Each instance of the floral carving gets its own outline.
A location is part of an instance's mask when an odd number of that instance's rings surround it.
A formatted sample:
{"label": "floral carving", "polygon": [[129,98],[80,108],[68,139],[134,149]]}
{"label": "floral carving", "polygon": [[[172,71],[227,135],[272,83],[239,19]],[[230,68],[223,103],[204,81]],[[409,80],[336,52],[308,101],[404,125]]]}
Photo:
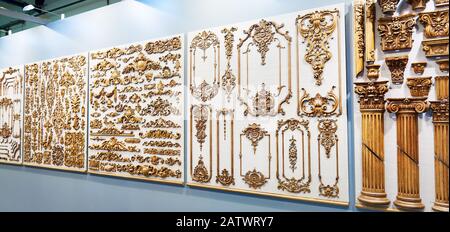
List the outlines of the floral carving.
{"label": "floral carving", "polygon": [[182,45],[180,37],[175,37],[165,40],[160,40],[153,42],[148,42],[145,46],[145,51],[149,54],[156,54],[166,52],[175,51],[180,50]]}
{"label": "floral carving", "polygon": [[383,13],[386,14],[391,14],[395,12],[398,4],[400,0],[378,0],[378,4],[379,4],[381,8]]}
{"label": "floral carving", "polygon": [[426,38],[447,37],[449,36],[449,14],[448,10],[438,10],[440,11],[424,12],[419,14],[419,21],[423,24],[424,28],[424,34]]}
{"label": "floral carving", "polygon": [[334,93],[335,86],[328,92],[327,96],[321,96],[318,92],[314,97],[310,97],[309,93],[307,93],[305,89],[302,88],[303,94],[299,101],[300,105],[301,112],[297,112],[301,115],[305,115],[309,117],[319,117],[323,116],[325,117],[333,115],[337,115],[341,113],[336,112],[338,107],[338,97]]}
{"label": "floral carving", "polygon": [[219,86],[217,83],[211,84],[207,83],[204,79],[198,87],[195,87],[192,83],[190,87],[192,96],[204,102],[205,102],[214,98],[218,93]]}
{"label": "floral carving", "polygon": [[424,70],[427,65],[427,62],[415,62],[411,64],[412,70],[413,68],[414,73],[421,75],[424,73]]}
{"label": "floral carving", "polygon": [[243,179],[247,185],[251,188],[257,189],[262,187],[267,181],[266,177],[260,172],[255,169],[251,170],[253,171],[248,171],[245,175]]}
{"label": "floral carving", "polygon": [[400,57],[386,57],[385,60],[386,64],[388,67],[391,73],[391,80],[393,84],[402,84],[403,82],[405,69],[408,62],[408,56],[402,56]]}
{"label": "floral carving", "polygon": [[380,34],[381,38],[381,42],[382,50],[385,51],[408,49],[412,48],[412,33],[413,29],[416,24],[415,14],[407,14],[400,16],[396,17],[392,17],[380,18],[378,21],[378,30]]}
{"label": "floral carving", "polygon": [[235,87],[236,85],[236,78],[232,72],[231,65],[231,60],[233,49],[234,38],[234,34],[233,33],[238,30],[234,27],[230,27],[229,29],[225,28],[220,31],[224,34],[225,40],[225,52],[227,60],[227,66],[224,74],[222,77],[222,88],[225,92],[227,96],[227,100],[230,101],[230,97],[231,93]]}
{"label": "floral carving", "polygon": [[407,2],[411,5],[413,10],[421,10],[425,9],[426,5],[426,3],[430,0],[408,0]]}
{"label": "floral carving", "polygon": [[331,51],[329,49],[329,40],[336,28],[339,15],[338,9],[334,10],[315,11],[311,13],[297,17],[296,22],[300,35],[304,38],[307,46],[305,57],[305,61],[311,65],[313,70],[315,80],[317,85],[321,85],[323,78],[322,72],[323,74],[324,65],[331,59],[332,55]]}
{"label": "floral carving", "polygon": [[203,183],[207,183],[209,182],[211,178],[210,174],[204,164],[202,157],[200,157],[192,175],[192,179],[197,182]]}
{"label": "floral carving", "polygon": [[337,141],[337,137],[336,132],[338,127],[337,126],[336,120],[324,119],[325,120],[320,120],[318,126],[319,134],[319,138],[320,144],[324,147],[326,156],[328,158],[330,158],[331,148],[335,146]]}
{"label": "floral carving", "polygon": [[411,96],[416,97],[427,97],[429,93],[431,87],[432,81],[431,82],[431,77],[416,77],[414,78],[408,78],[406,83],[408,87],[410,90]]}
{"label": "floral carving", "polygon": [[208,121],[208,117],[209,107],[205,105],[202,105],[198,106],[196,105],[192,107],[192,114],[194,119],[196,131],[195,135],[200,146],[200,150],[202,150],[203,146],[203,142],[204,143],[207,136],[206,131],[206,122]]}
{"label": "floral carving", "polygon": [[266,54],[269,50],[270,44],[275,41],[275,34],[278,34],[284,37],[289,43],[292,39],[288,34],[288,32],[283,32],[280,30],[284,27],[284,23],[279,25],[276,23],[271,21],[267,21],[263,19],[257,24],[253,24],[248,30],[244,30],[244,34],[247,36],[243,39],[240,39],[239,43],[237,46],[239,50],[245,41],[251,37],[253,42],[257,46],[257,50],[260,54],[261,58],[261,65],[266,65]]}
{"label": "floral carving", "polygon": [[355,93],[359,95],[359,102],[361,110],[380,110],[384,111],[384,107],[385,103],[384,96],[388,91],[387,81],[381,81],[377,82],[359,82],[355,83]]}
{"label": "floral carving", "polygon": [[263,139],[268,133],[267,131],[261,128],[259,124],[253,123],[243,130],[243,134],[245,135],[247,139],[251,141],[251,145],[253,146],[254,153],[256,153],[256,151],[259,141]]}

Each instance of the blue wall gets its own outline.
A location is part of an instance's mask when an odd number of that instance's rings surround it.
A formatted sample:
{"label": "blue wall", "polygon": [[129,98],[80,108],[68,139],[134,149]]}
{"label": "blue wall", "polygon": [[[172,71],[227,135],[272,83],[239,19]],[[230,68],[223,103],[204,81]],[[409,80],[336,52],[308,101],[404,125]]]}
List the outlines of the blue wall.
{"label": "blue wall", "polygon": [[[130,0],[118,3],[58,21],[45,26],[41,26],[0,38],[0,68],[17,65],[127,43],[196,30],[286,13],[338,3],[346,2],[346,12],[347,38],[351,38],[351,0],[345,0],[189,0],[148,0],[134,1]],[[234,193],[189,188],[115,178],[17,166],[0,165],[0,211],[347,211],[354,210],[354,180],[353,143],[349,148],[349,183],[350,207],[342,207]],[[351,87],[351,43],[347,40],[347,82]],[[352,117],[349,113],[349,141],[353,141]],[[348,112],[353,108],[350,93],[348,98]]]}

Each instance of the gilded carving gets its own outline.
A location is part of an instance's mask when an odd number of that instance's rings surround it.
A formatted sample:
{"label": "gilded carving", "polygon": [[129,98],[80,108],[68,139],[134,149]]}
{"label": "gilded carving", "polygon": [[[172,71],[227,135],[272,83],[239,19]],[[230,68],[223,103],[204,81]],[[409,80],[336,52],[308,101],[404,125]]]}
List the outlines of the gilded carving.
{"label": "gilded carving", "polygon": [[[339,197],[339,185],[338,187],[339,179],[339,169],[338,142],[339,140],[336,134],[337,129],[337,125],[336,120],[330,119],[320,119],[318,122],[318,127],[319,133],[318,138],[319,174],[319,195],[330,198],[334,198]],[[324,184],[321,173],[321,165],[320,150],[321,150],[320,146],[324,147],[327,160],[331,157],[331,149],[335,146],[336,171],[336,175],[334,183],[332,185],[328,184]]]}
{"label": "gilded carving", "polygon": [[183,138],[182,127],[183,77],[181,72],[183,63],[183,42],[181,36],[174,36],[168,38],[127,45],[92,53],[90,63],[91,67],[103,66],[98,64],[112,64],[101,70],[92,69],[90,87],[91,105],[90,136],[89,152],[93,155],[89,155],[89,172],[104,175],[109,175],[148,180],[156,180],[166,182],[181,183],[184,167],[183,160],[178,158],[183,152],[182,142]]}
{"label": "gilded carving", "polygon": [[383,51],[390,51],[395,50],[410,49],[412,46],[412,35],[413,29],[416,24],[416,19],[414,14],[406,14],[406,15],[390,17],[380,18],[378,21],[378,30],[380,34],[381,38],[381,45]]}
{"label": "gilded carving", "polygon": [[303,93],[302,97],[300,99],[300,106],[301,112],[299,112],[299,115],[305,115],[309,117],[320,117],[324,116],[325,117],[333,115],[339,115],[338,108],[338,104],[339,100],[337,96],[336,96],[334,92],[335,86],[330,90],[326,96],[321,96],[318,92],[314,97],[310,97],[309,93],[307,93],[305,89],[302,89]]}
{"label": "gilded carving", "polygon": [[434,58],[435,57],[448,57],[449,53],[449,40],[450,39],[447,38],[443,39],[434,39],[426,40],[422,41],[422,48],[425,53],[425,56],[428,57]]}
{"label": "gilded carving", "polygon": [[427,66],[427,62],[415,62],[411,64],[411,68],[413,69],[414,73],[421,75],[423,74],[426,66]]}
{"label": "gilded carving", "polygon": [[408,62],[408,56],[402,56],[398,57],[387,57],[385,58],[385,62],[389,69],[391,73],[391,82],[394,84],[402,84],[404,79],[404,73],[406,66]]}
{"label": "gilded carving", "polygon": [[432,83],[431,78],[433,77],[416,77],[412,78],[408,78],[406,83],[410,91],[411,96],[414,97],[427,97],[429,93],[431,86]]}
{"label": "gilded carving", "polygon": [[23,84],[24,80],[23,73],[23,68],[14,68],[11,67],[0,70],[0,137],[2,138],[0,142],[0,163],[19,164],[22,162],[22,154],[21,149],[22,145],[21,141],[22,125],[22,120],[21,116],[22,112]]}
{"label": "gilded carving", "polygon": [[[29,144],[24,144],[24,164],[29,165],[75,171],[84,171],[86,167],[85,160],[86,155],[85,148],[87,116],[86,111],[86,104],[87,92],[86,88],[87,74],[87,58],[83,54],[74,56],[36,63],[25,66],[25,119],[24,142]],[[115,63],[104,63],[93,68],[101,74],[114,67]],[[92,126],[100,126],[95,121]]]}
{"label": "gilded carving", "polygon": [[419,22],[423,23],[424,29],[424,34],[426,38],[447,37],[449,36],[449,14],[448,10],[439,10],[437,11],[427,12],[423,12],[419,14]]}
{"label": "gilded carving", "polygon": [[449,59],[442,59],[434,61],[438,64],[438,65],[441,72],[448,72],[449,70]]}
{"label": "gilded carving", "polygon": [[381,8],[383,13],[386,14],[392,14],[396,11],[397,7],[398,4],[400,0],[378,0],[378,4],[379,4]]}
{"label": "gilded carving", "polygon": [[[310,184],[312,179],[311,172],[311,158],[310,139],[311,137],[309,129],[309,121],[303,119],[301,120],[293,119],[294,118],[286,120],[279,120],[276,133],[277,151],[277,171],[278,189],[287,191],[293,193],[310,193]],[[289,140],[288,153],[287,161],[285,155],[285,138],[286,133],[293,133],[298,131],[298,134],[292,134]],[[288,177],[285,167],[285,162],[288,161],[291,172],[291,177]],[[299,177],[295,178],[295,170],[300,168],[300,173],[302,173]]]}
{"label": "gilded carving", "polygon": [[381,65],[372,64],[368,64],[367,66],[366,64],[367,72],[367,78],[372,81],[376,81],[379,78],[380,72],[379,68],[380,70]]}
{"label": "gilded carving", "polygon": [[335,31],[339,15],[338,10],[326,10],[322,11],[317,11],[304,15],[300,16],[295,20],[300,34],[305,40],[307,48],[305,56],[305,61],[311,65],[313,70],[315,80],[317,85],[322,85],[323,76],[322,74],[326,63],[331,59],[332,55],[329,49],[329,41],[334,31]]}
{"label": "gilded carving", "polygon": [[355,72],[354,76],[358,76],[362,72],[364,68],[365,44],[365,9],[364,0],[355,0],[353,7],[354,27],[353,31],[354,51],[354,60]]}

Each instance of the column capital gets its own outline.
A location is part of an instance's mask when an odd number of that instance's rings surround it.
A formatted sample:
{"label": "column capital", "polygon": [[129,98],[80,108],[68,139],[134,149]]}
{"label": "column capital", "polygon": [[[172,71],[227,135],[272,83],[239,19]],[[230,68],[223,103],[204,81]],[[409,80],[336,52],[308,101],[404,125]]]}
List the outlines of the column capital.
{"label": "column capital", "polygon": [[431,109],[433,113],[433,122],[441,122],[448,123],[449,121],[449,101],[447,100],[444,100],[440,101],[432,101],[430,102],[431,106]]}
{"label": "column capital", "polygon": [[384,95],[388,92],[387,81],[380,81],[376,82],[359,82],[355,83],[355,90],[354,88],[355,93],[359,95],[360,99],[359,100],[360,105],[360,109],[368,111],[373,110],[379,110],[384,111],[384,103],[385,105]]}
{"label": "column capital", "polygon": [[416,98],[388,98],[387,101],[386,110],[391,113],[422,113],[428,110],[429,106],[428,102],[426,101],[427,97],[418,97]]}

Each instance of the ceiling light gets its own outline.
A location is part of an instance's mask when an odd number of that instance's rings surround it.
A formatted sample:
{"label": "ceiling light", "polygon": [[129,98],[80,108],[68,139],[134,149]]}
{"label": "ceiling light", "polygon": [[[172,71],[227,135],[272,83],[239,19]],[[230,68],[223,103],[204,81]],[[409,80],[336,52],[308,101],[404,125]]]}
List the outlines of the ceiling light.
{"label": "ceiling light", "polygon": [[25,5],[27,6],[23,7],[23,11],[29,11],[35,9],[35,6],[31,4],[28,4],[30,5]]}

